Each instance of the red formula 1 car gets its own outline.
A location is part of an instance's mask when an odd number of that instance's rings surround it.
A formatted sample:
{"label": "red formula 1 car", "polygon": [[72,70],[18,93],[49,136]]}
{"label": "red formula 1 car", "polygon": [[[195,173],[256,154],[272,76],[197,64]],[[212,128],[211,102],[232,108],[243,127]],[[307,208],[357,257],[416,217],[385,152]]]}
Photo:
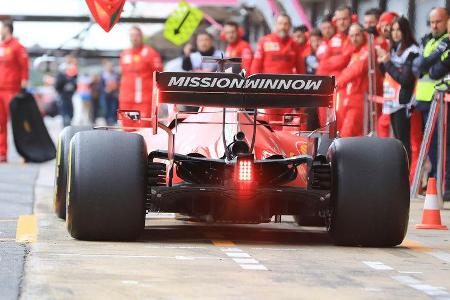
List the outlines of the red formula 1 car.
{"label": "red formula 1 car", "polygon": [[[261,114],[258,109],[316,107],[331,107],[335,90],[335,77],[299,75],[256,74],[246,78],[236,74],[224,73],[184,73],[162,72],[155,75],[153,127],[132,132],[128,130],[99,129],[86,131],[82,128],[69,127],[62,132],[58,148],[55,205],[58,216],[64,217],[67,210],[67,229],[74,238],[85,240],[123,240],[136,239],[143,230],[146,212],[172,212],[190,216],[207,222],[254,223],[270,222],[282,215],[293,215],[300,226],[326,226],[335,243],[340,245],[393,246],[401,243],[407,230],[409,211],[408,163],[405,150],[397,140],[370,137],[336,138],[333,113],[327,126],[310,132],[298,130],[305,117],[302,113],[284,115],[280,122]],[[201,107],[198,113],[178,113],[164,122],[157,119],[158,106],[164,103]],[[137,123],[149,120],[140,120],[139,112],[124,112]],[[225,61],[218,59],[220,65]]]}

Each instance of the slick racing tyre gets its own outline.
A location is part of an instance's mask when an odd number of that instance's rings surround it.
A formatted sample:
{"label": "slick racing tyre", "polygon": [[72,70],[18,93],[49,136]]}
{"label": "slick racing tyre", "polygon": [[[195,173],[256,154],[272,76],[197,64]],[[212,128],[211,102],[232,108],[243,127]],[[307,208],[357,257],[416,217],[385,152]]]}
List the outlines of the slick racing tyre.
{"label": "slick racing tyre", "polygon": [[400,244],[406,234],[409,216],[410,198],[409,200],[408,164],[406,151],[400,142],[396,139],[365,137],[355,137],[353,138],[343,138],[335,140],[330,148],[329,159],[331,163],[332,181],[331,193],[332,213],[330,228],[330,235],[337,245],[359,246],[390,247]]}
{"label": "slick racing tyre", "polygon": [[54,210],[57,216],[62,219],[66,219],[66,197],[67,177],[67,173],[68,165],[67,165],[70,141],[74,135],[78,132],[90,130],[93,128],[90,126],[69,126],[64,128],[60,134],[58,139],[58,143],[55,167],[55,174],[54,197]]}
{"label": "slick racing tyre", "polygon": [[80,132],[74,136],[70,145],[67,200],[67,225],[70,235],[76,239],[85,240],[134,240],[138,238],[144,228],[146,210],[145,206],[147,190],[147,154],[146,145],[142,136],[137,134],[113,131],[93,130],[95,131]]}

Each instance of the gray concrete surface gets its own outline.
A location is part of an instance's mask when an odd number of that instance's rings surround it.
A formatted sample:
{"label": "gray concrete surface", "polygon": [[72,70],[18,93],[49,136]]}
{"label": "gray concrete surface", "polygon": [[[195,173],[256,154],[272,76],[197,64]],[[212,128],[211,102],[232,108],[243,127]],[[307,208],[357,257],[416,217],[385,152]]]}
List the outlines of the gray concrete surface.
{"label": "gray concrete surface", "polygon": [[[213,226],[177,221],[171,215],[148,215],[146,230],[139,241],[131,243],[77,241],[68,236],[64,223],[53,215],[51,207],[53,165],[42,165],[36,187],[35,213],[39,221],[38,241],[33,244],[26,263],[22,299],[251,299],[450,299],[450,247],[448,231],[417,231],[413,225],[419,222],[422,203],[418,200],[412,203],[410,228],[404,245],[394,248],[363,248],[337,247],[332,244],[324,230],[299,228],[287,218],[280,224]],[[443,213],[443,220],[450,224],[450,212],[447,208]]]}
{"label": "gray concrete surface", "polygon": [[16,243],[15,239],[16,233],[17,220],[20,215],[25,215],[32,214],[33,210],[34,192],[34,183],[38,173],[39,167],[35,165],[17,163],[0,165],[0,299],[17,299],[20,292],[20,285],[23,275],[24,258],[29,250],[28,244]]}
{"label": "gray concrete surface", "polygon": [[[33,214],[35,183],[38,176],[40,166],[37,164],[24,164],[22,159],[18,154],[15,148],[10,126],[9,125],[8,146],[8,164],[0,164],[0,299],[4,300],[17,299],[21,291],[21,283],[23,278],[24,262],[30,248],[28,243],[16,243],[16,231],[18,218],[22,215],[28,215]],[[55,138],[60,129],[60,119],[46,119],[46,123],[51,130],[51,135]]]}
{"label": "gray concrete surface", "polygon": [[[0,166],[0,238],[5,240],[0,242],[0,299],[16,299],[19,293],[21,299],[248,299],[450,299],[450,235],[448,231],[419,231],[413,226],[419,222],[423,202],[412,201],[410,224],[407,238],[401,246],[393,248],[354,248],[333,246],[323,229],[298,228],[289,217],[280,224],[244,225],[207,225],[175,220],[171,214],[148,214],[145,231],[138,242],[127,243],[105,242],[85,242],[72,239],[67,233],[64,222],[54,216],[52,208],[54,161],[38,166],[20,164],[19,157],[12,164]],[[27,245],[14,243],[17,213],[30,213],[33,188],[30,182],[34,182],[34,214],[38,220],[37,242]],[[446,209],[442,211],[443,222],[450,226],[450,205],[446,202]],[[56,135],[58,126],[53,122],[52,136]],[[23,257],[28,253],[24,269],[22,274]],[[16,203],[14,208],[2,206]],[[16,193],[19,188],[23,194]],[[39,176],[35,179],[39,168]]]}

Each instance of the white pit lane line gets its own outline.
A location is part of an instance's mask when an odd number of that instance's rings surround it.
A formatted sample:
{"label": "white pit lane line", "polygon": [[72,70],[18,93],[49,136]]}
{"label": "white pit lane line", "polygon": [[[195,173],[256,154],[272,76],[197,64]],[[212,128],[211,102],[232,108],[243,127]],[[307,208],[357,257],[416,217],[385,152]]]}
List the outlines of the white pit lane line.
{"label": "white pit lane line", "polygon": [[131,259],[166,259],[187,260],[223,260],[223,257],[211,256],[171,256],[149,255],[132,255],[110,254],[92,254],[58,253],[45,253],[48,257],[55,256],[62,258],[75,258],[73,257],[82,258],[115,258],[122,259],[120,258]]}
{"label": "white pit lane line", "polygon": [[228,257],[235,258],[248,258],[252,257],[248,254],[244,252],[233,252],[229,253],[225,253]]}
{"label": "white pit lane line", "polygon": [[448,300],[450,299],[450,295],[446,290],[445,288],[441,287],[437,287],[426,284],[415,278],[410,276],[404,275],[402,276],[392,276],[393,279],[405,285],[422,292],[431,297],[436,299],[443,300]]}
{"label": "white pit lane line", "polygon": [[243,264],[241,265],[240,265],[242,269],[247,270],[261,270],[265,271],[269,270],[263,265],[259,264]]}
{"label": "white pit lane line", "polygon": [[138,285],[139,283],[138,281],[132,280],[122,280],[121,283],[127,285]]}
{"label": "white pit lane line", "polygon": [[[450,295],[444,287],[438,287],[427,284],[411,276],[407,275],[397,275],[395,276],[391,276],[391,278],[400,283],[407,286],[419,291],[435,299],[442,300],[450,300]],[[373,269],[379,271],[396,271],[395,269],[379,261],[363,261],[364,264]],[[403,274],[420,274],[423,272],[407,271],[397,271],[398,273]]]}
{"label": "white pit lane line", "polygon": [[194,257],[186,256],[175,256],[175,259],[180,260],[192,260],[196,259]]}
{"label": "white pit lane line", "polygon": [[221,248],[221,250],[244,270],[267,271],[268,269],[257,260],[253,258],[252,258],[250,254],[244,252],[244,251],[237,247],[228,247],[226,248]]}
{"label": "white pit lane line", "polygon": [[395,270],[392,267],[388,266],[383,263],[379,261],[363,261],[363,263],[373,269],[378,270]]}
{"label": "white pit lane line", "polygon": [[450,263],[450,254],[446,252],[440,251],[434,251],[429,254],[435,257],[439,259],[448,263]]}
{"label": "white pit lane line", "polygon": [[238,248],[222,248],[221,250],[224,252],[242,252],[242,250]]}
{"label": "white pit lane line", "polygon": [[233,259],[236,263],[241,264],[259,264],[259,261],[255,260],[257,259],[249,258],[235,258]]}

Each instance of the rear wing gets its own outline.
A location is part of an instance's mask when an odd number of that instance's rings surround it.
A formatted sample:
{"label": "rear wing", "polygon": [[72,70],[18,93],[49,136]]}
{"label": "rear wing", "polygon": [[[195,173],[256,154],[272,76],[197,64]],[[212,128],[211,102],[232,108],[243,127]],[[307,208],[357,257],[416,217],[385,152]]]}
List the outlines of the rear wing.
{"label": "rear wing", "polygon": [[205,73],[171,72],[154,72],[154,100],[156,97],[156,105],[164,103],[178,104],[196,106],[251,108],[284,108],[307,107],[332,107],[335,88],[335,78],[330,76],[262,74],[257,74],[244,78],[238,74],[228,73]]}

